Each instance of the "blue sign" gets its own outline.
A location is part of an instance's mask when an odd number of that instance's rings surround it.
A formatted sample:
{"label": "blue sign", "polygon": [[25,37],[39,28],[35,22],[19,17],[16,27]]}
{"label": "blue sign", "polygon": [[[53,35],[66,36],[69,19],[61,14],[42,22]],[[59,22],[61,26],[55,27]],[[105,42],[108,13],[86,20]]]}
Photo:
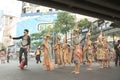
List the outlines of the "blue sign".
{"label": "blue sign", "polygon": [[87,27],[86,29],[84,29],[83,28],[82,33],[88,32],[88,31]]}
{"label": "blue sign", "polygon": [[33,13],[35,14],[32,13],[22,14],[21,17],[29,16],[31,17],[27,19],[17,23],[17,25],[16,32],[17,30],[16,36],[19,36],[23,34],[24,29],[28,29],[30,33],[31,35],[31,33],[35,33],[38,32],[46,27],[47,27],[54,24],[54,22],[57,18],[57,12],[49,12],[45,14],[39,13],[39,15],[38,17],[38,13]]}

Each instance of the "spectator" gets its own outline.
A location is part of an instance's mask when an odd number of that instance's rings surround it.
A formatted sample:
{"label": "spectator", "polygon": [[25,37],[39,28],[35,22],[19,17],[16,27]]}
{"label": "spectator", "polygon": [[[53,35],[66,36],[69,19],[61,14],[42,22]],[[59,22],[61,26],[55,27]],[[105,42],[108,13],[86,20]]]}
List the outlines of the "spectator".
{"label": "spectator", "polygon": [[10,55],[10,49],[8,49],[7,59],[7,63],[9,63]]}
{"label": "spectator", "polygon": [[115,65],[116,67],[119,61],[119,67],[120,65],[120,40],[118,40],[117,45],[116,43],[114,47],[116,55],[115,61]]}
{"label": "spectator", "polygon": [[0,54],[1,60],[1,64],[4,64],[5,62],[5,51],[6,50],[2,49]]}
{"label": "spectator", "polygon": [[39,49],[38,47],[35,53],[36,57],[36,62],[38,65],[39,60],[41,64],[41,57],[40,59],[41,53],[40,47]]}

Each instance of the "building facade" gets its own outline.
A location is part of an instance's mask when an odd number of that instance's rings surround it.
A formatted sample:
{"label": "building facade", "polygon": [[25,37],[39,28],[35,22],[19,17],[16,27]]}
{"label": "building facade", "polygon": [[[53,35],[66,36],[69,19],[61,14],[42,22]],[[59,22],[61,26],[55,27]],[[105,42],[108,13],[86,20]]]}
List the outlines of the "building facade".
{"label": "building facade", "polygon": [[19,20],[20,20],[16,25],[16,36],[19,36],[23,34],[23,30],[25,29],[29,29],[31,35],[33,33],[39,32],[47,28],[48,26],[53,27],[54,23],[54,22],[57,18],[57,14],[59,11],[55,9],[47,7],[41,6],[36,5],[23,2],[22,11],[22,12],[21,16]]}
{"label": "building facade", "polygon": [[13,43],[14,45],[13,40],[12,40],[8,37],[11,35],[15,36],[16,32],[16,17],[15,16],[7,15],[3,15],[2,18],[3,22],[2,27],[4,28],[3,31],[3,36],[2,41],[4,46],[7,47],[10,45],[13,45]]}

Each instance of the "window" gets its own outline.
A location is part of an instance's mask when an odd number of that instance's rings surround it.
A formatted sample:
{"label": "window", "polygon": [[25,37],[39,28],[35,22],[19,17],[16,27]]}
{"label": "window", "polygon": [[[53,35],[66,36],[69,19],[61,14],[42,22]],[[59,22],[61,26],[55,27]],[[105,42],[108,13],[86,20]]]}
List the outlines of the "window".
{"label": "window", "polygon": [[26,9],[25,8],[21,11],[24,13],[26,13]]}
{"label": "window", "polygon": [[12,23],[13,19],[13,17],[9,17],[9,24]]}
{"label": "window", "polygon": [[52,9],[49,9],[49,11],[52,11]]}
{"label": "window", "polygon": [[36,11],[37,13],[41,11],[39,10]]}

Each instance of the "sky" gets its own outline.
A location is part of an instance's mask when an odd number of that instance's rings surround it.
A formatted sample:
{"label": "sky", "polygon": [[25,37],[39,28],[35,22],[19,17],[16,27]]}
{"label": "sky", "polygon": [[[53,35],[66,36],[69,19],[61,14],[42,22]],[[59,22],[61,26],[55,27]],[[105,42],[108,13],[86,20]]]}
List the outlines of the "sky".
{"label": "sky", "polygon": [[[20,16],[21,12],[22,4],[22,2],[15,0],[0,0],[0,22],[1,20],[1,16],[2,14],[7,15],[16,16]],[[0,35],[1,33],[0,38],[0,42],[2,42],[3,29],[1,23],[0,25]],[[4,12],[1,12],[2,11]]]}
{"label": "sky", "polygon": [[[21,14],[22,6],[22,2],[21,1],[13,0],[0,0],[0,11],[3,11],[3,14],[6,15],[17,16],[18,18]],[[84,15],[79,15],[79,19],[80,17],[81,19],[87,17],[85,18],[93,19],[91,17],[83,16]],[[0,35],[1,33],[0,38],[0,42],[2,42],[2,32],[3,34],[2,30],[4,29],[1,30],[0,31]],[[3,28],[2,27],[0,24],[0,29]],[[0,18],[1,19],[1,16]],[[0,21],[1,21],[2,20],[0,20]],[[92,21],[92,20],[91,19],[91,21]]]}
{"label": "sky", "polygon": [[22,5],[21,1],[13,0],[0,0],[0,10],[3,10],[4,12],[4,14],[14,15],[15,16],[19,16],[21,12],[21,9]]}

